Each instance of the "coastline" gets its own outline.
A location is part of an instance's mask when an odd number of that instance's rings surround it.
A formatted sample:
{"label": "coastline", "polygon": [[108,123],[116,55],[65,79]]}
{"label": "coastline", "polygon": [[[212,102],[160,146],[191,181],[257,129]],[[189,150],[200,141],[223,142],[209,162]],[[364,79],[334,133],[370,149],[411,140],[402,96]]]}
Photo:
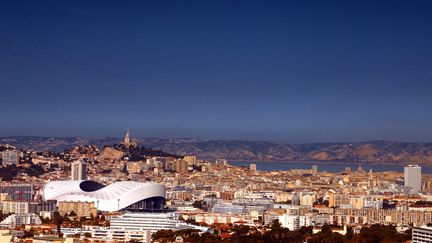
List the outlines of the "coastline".
{"label": "coastline", "polygon": [[[344,171],[346,167],[350,167],[352,171],[356,171],[360,166],[364,171],[368,172],[369,170],[383,172],[392,172],[403,173],[404,169],[404,165],[396,164],[392,164],[366,163],[324,163],[304,162],[298,161],[294,162],[274,161],[228,161],[229,166],[230,165],[242,167],[247,167],[252,163],[256,164],[257,170],[264,171],[285,171],[290,170],[301,169],[306,170],[311,169],[312,165],[316,165],[319,171],[325,171],[333,173],[338,173]],[[422,166],[422,174],[432,174],[432,167]]]}
{"label": "coastline", "polygon": [[[227,161],[237,162],[258,163],[294,163],[315,164],[327,164],[332,165],[351,164],[355,164],[362,165],[369,164],[382,165],[403,166],[410,164],[411,163],[402,163],[377,161],[357,162],[329,161],[322,161],[316,160],[318,161],[304,160],[265,160],[267,161],[259,160],[249,160],[235,159],[233,160],[229,160]],[[432,166],[425,165],[423,164],[418,164],[421,166],[428,167],[432,167]]]}

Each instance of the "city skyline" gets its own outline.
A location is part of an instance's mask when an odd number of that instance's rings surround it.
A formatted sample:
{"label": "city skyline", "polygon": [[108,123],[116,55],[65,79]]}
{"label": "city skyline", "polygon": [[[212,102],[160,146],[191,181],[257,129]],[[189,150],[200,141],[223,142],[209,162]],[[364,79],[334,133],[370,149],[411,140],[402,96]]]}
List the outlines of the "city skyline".
{"label": "city skyline", "polygon": [[[210,160],[190,154],[182,156],[142,148],[130,141],[131,135],[127,132],[123,143],[110,146],[76,146],[58,153],[52,153],[45,151],[19,150],[9,145],[0,146],[3,162],[9,157],[9,151],[20,155],[18,164],[2,163],[0,170],[8,172],[8,176],[2,176],[0,205],[3,217],[0,222],[6,233],[26,225],[25,236],[5,234],[0,237],[8,241],[22,237],[29,239],[57,239],[61,243],[79,239],[108,242],[112,240],[126,241],[135,240],[146,243],[159,239],[163,242],[201,242],[211,237],[213,242],[223,242],[227,235],[235,241],[255,242],[257,238],[264,242],[277,242],[295,238],[295,242],[322,242],[329,238],[328,242],[346,242],[351,241],[372,242],[388,239],[398,242],[419,242],[432,232],[432,228],[425,226],[432,222],[432,204],[430,197],[432,190],[432,176],[420,166],[411,164],[404,167],[404,172],[388,166],[381,170],[365,170],[362,165],[354,169],[347,164],[336,171],[327,171],[325,166],[311,163],[305,167],[279,168],[274,166],[272,170],[266,170],[259,162],[245,166],[223,159]],[[75,176],[77,163],[89,164],[79,173],[87,171],[87,181]],[[282,237],[279,232],[287,232]]]}
{"label": "city skyline", "polygon": [[322,142],[350,142],[372,140],[385,140],[415,142],[432,142],[432,114],[427,111],[432,102],[430,96],[432,72],[431,49],[432,35],[430,28],[432,3],[424,1],[407,1],[349,3],[342,1],[327,3],[316,1],[310,3],[277,1],[269,3],[219,1],[215,3],[191,2],[185,3],[137,2],[119,3],[111,1],[97,2],[77,1],[72,3],[19,1],[0,3],[0,24],[4,32],[0,42],[0,80],[3,90],[0,100],[3,104],[0,122],[0,136],[47,136],[120,137],[129,126],[137,137],[192,137],[214,139],[274,140],[295,143]]}

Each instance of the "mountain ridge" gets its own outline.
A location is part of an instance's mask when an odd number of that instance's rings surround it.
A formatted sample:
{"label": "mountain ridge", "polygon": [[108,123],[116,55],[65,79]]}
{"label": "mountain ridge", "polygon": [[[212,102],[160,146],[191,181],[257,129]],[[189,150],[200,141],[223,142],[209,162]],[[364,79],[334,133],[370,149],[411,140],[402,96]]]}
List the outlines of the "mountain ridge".
{"label": "mountain ridge", "polygon": [[[388,141],[382,140],[358,142],[336,142],[292,144],[285,142],[242,140],[217,140],[193,138],[135,138],[136,142],[142,146],[163,151],[168,153],[182,155],[196,155],[199,159],[212,160],[223,158],[233,161],[298,161],[321,162],[352,163],[390,163],[403,164],[414,163],[422,165],[432,165],[432,143]],[[95,138],[73,137],[49,137],[27,136],[12,136],[10,137],[0,137],[0,144],[9,144],[21,149],[47,150],[55,152],[59,152],[72,147],[94,144],[99,146],[112,145],[121,142],[122,138],[109,137]]]}

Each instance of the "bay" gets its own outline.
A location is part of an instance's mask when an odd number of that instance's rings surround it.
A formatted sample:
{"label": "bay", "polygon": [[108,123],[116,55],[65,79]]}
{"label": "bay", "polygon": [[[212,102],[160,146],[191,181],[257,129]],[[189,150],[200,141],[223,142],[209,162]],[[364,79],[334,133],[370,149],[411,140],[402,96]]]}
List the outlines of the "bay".
{"label": "bay", "polygon": [[[403,172],[405,168],[401,165],[389,164],[377,164],[369,163],[371,164],[359,163],[319,163],[297,162],[261,162],[239,161],[229,161],[228,164],[241,167],[242,166],[249,168],[249,165],[252,163],[256,164],[257,170],[264,171],[285,171],[295,169],[311,169],[312,165],[317,165],[319,172],[328,171],[326,172],[337,173],[345,170],[345,167],[350,167],[354,172],[360,165],[367,173],[369,170],[382,172],[387,171]],[[422,167],[422,174],[432,174],[432,167]]]}

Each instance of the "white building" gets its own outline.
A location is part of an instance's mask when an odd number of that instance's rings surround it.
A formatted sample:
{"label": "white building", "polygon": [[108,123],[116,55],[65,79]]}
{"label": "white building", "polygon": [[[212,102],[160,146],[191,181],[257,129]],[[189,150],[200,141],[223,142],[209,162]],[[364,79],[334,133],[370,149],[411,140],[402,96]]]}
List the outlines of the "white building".
{"label": "white building", "polygon": [[432,227],[428,227],[424,226],[425,227],[413,227],[412,230],[412,241],[413,243],[417,243],[432,242]]}
{"label": "white building", "polygon": [[[117,227],[85,226],[81,228],[61,228],[61,231],[64,236],[72,236],[76,234],[85,235],[83,234],[90,233],[91,235],[90,242],[127,242],[136,241],[140,242],[147,243],[151,242],[151,236],[154,231],[150,230],[141,229],[137,229],[135,223],[140,223],[137,221],[130,221],[128,222],[134,226],[127,230],[124,226]],[[205,232],[210,229],[207,227],[201,227],[187,224],[183,223],[176,223],[175,228],[171,228],[172,230],[187,229],[196,229]],[[155,225],[161,222],[154,222]]]}
{"label": "white building", "polygon": [[127,181],[117,182],[106,186],[94,181],[83,181],[74,180],[70,181],[52,181],[46,184],[43,191],[43,200],[56,200],[59,202],[65,201],[80,202],[93,202],[97,209],[101,211],[106,211],[110,212],[117,211],[124,209],[134,211],[158,211],[162,210],[165,204],[165,186],[152,182],[143,182]]}
{"label": "white building", "polygon": [[84,161],[80,161],[78,160],[71,163],[71,180],[85,180],[87,179],[86,170],[86,164]]}
{"label": "white building", "polygon": [[26,214],[14,214],[10,215],[7,217],[1,222],[0,223],[0,227],[6,227],[13,228],[17,226],[26,225],[39,225],[42,223],[39,216],[33,213],[28,213]]}
{"label": "white building", "polygon": [[93,226],[85,226],[81,228],[67,228],[61,227],[61,233],[66,237],[72,237],[77,234],[81,235],[81,236],[87,233],[91,235],[91,242],[131,242],[131,241],[147,243],[151,242],[151,231],[132,231],[113,229],[109,227]]}
{"label": "white building", "polygon": [[15,164],[15,165],[19,163],[19,151],[15,150],[7,150],[3,152],[2,153],[2,165],[4,166],[11,165]]}
{"label": "white building", "polygon": [[178,214],[175,212],[149,213],[139,212],[128,212],[124,214],[110,219],[110,225],[111,229],[115,230],[138,231],[148,231],[155,232],[161,230],[176,229],[179,223]]}
{"label": "white building", "polygon": [[151,234],[156,232],[159,230],[175,230],[179,229],[179,225],[178,214],[174,212],[152,213],[136,212],[138,213],[128,212],[122,215],[110,218],[110,227],[91,227],[92,238],[96,240],[100,240],[108,242],[129,242],[133,240],[148,243],[146,242],[151,242]]}
{"label": "white building", "polygon": [[333,224],[331,215],[327,214],[313,214],[309,215],[305,215],[310,218],[310,224],[314,226],[321,226],[327,224]]}
{"label": "white building", "polygon": [[311,170],[311,174],[316,175],[318,172],[318,166],[316,165],[312,165]]}
{"label": "white building", "polygon": [[115,229],[108,227],[92,227],[91,234],[92,234],[92,238],[93,240],[97,240],[105,242],[127,242],[136,241],[146,243],[150,243],[151,241],[151,232],[147,230],[138,231],[124,230]]}
{"label": "white building", "polygon": [[70,237],[74,235],[78,234],[82,235],[86,233],[92,233],[92,227],[94,226],[86,226],[82,227],[72,228],[65,227],[61,227],[61,233],[66,237]]}
{"label": "white building", "polygon": [[383,202],[380,200],[373,198],[366,198],[364,203],[365,203],[364,207],[367,208],[380,209],[384,208],[383,207]]}
{"label": "white building", "polygon": [[[343,227],[331,227],[330,230],[335,233],[338,233],[342,235],[346,235],[347,231],[348,232],[346,223]],[[321,232],[322,228],[323,227],[314,227],[312,232],[313,234],[317,234],[317,233]]]}
{"label": "white building", "polygon": [[279,215],[278,219],[282,226],[283,227],[287,228],[292,231],[299,229],[304,226],[310,226],[311,224],[310,217],[304,216],[292,215],[284,214],[280,216]]}
{"label": "white building", "polygon": [[404,185],[412,188],[414,192],[418,192],[421,191],[421,167],[417,165],[409,165],[405,167],[404,168]]}

